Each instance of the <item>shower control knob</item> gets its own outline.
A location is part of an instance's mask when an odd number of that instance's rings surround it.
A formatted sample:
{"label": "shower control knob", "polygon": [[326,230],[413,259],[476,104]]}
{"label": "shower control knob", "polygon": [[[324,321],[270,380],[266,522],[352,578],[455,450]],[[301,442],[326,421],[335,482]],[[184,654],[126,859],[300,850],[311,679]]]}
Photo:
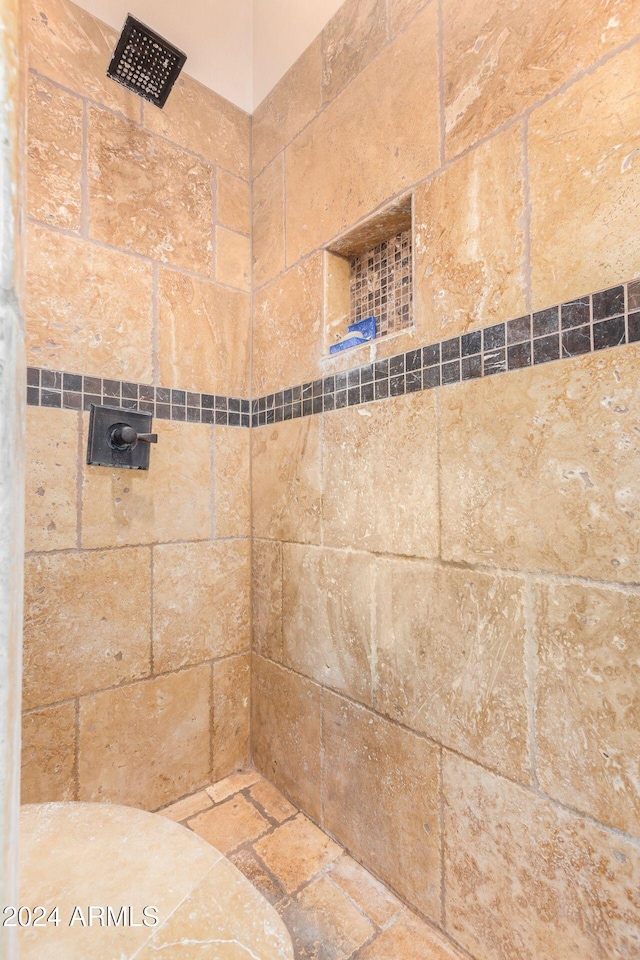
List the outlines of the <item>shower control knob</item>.
{"label": "shower control knob", "polygon": [[89,429],[87,447],[87,464],[105,467],[148,471],[150,466],[151,444],[158,443],[158,435],[151,432],[153,421],[151,413],[139,410],[91,403],[90,408]]}
{"label": "shower control knob", "polygon": [[147,443],[158,443],[158,438],[157,434],[149,434],[139,433],[132,427],[126,424],[118,424],[112,429],[111,436],[111,441],[113,446],[119,449],[130,448],[139,441]]}

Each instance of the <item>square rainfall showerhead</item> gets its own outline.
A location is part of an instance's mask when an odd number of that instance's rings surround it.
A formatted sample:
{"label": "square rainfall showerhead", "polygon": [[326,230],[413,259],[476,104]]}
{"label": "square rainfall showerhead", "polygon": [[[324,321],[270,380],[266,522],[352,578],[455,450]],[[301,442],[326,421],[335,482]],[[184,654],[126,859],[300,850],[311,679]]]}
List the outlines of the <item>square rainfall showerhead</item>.
{"label": "square rainfall showerhead", "polygon": [[107,75],[160,108],[164,106],[171,90],[186,61],[186,55],[129,14],[107,71]]}

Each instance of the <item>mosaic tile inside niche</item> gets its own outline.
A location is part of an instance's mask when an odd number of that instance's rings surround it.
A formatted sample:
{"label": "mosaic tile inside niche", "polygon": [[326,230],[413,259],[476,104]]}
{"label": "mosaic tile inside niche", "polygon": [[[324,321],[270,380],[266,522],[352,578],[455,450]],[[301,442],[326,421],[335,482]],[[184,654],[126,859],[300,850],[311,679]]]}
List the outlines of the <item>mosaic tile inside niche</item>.
{"label": "mosaic tile inside niche", "polygon": [[412,326],[413,279],[412,274],[412,245],[411,230],[407,230],[352,258],[350,276],[350,324],[375,315],[377,337],[386,336]]}

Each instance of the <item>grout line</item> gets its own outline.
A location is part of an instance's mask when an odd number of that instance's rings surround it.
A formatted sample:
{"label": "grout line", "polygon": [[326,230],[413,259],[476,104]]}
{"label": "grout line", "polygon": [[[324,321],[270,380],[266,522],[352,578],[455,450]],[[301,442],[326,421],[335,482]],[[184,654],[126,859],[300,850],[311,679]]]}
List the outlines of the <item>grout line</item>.
{"label": "grout line", "polygon": [[325,816],[325,761],[326,757],[325,752],[325,709],[324,702],[325,688],[321,686],[320,691],[320,824],[324,830]]}
{"label": "grout line", "polygon": [[446,930],[446,857],[445,830],[444,802],[444,752],[442,746],[439,751],[438,775],[439,779],[439,800],[440,864],[441,883],[440,888],[441,924],[443,929]]}
{"label": "grout line", "polygon": [[152,377],[153,385],[157,386],[161,386],[160,374],[159,333],[159,266],[157,262],[152,263],[152,298],[151,309],[152,313],[151,336],[152,364]]}
{"label": "grout line", "polygon": [[525,691],[527,711],[528,741],[532,784],[533,788],[539,788],[537,772],[536,704],[537,674],[538,655],[535,628],[534,578],[530,574],[525,577],[524,591],[525,643],[525,676],[526,680]]}
{"label": "grout line", "polygon": [[442,413],[440,401],[439,391],[436,391],[436,395],[434,400],[435,414],[436,469],[437,524],[438,530],[438,552],[437,556],[440,563],[444,563],[443,554],[443,522],[442,515],[443,509],[442,482]]}
{"label": "grout line", "polygon": [[73,701],[74,705],[74,762],[72,776],[74,783],[74,800],[79,802],[80,796],[80,774],[79,770],[80,752],[80,699],[78,697]]}
{"label": "grout line", "polygon": [[283,222],[283,261],[285,272],[288,268],[287,267],[287,188],[286,165],[287,154],[283,150],[282,157],[282,179],[283,201],[283,208],[282,212]]}
{"label": "grout line", "polygon": [[[204,538],[186,540],[182,539],[149,543],[143,542],[130,544],[108,545],[96,547],[69,548],[39,551],[25,551],[25,557],[29,559],[42,557],[72,555],[79,552],[88,554],[140,549],[152,545],[156,547],[183,545],[195,545],[209,542],[209,537]],[[243,537],[234,537],[220,538],[215,541],[217,544],[243,542],[250,538],[244,535]]]}
{"label": "grout line", "polygon": [[[321,878],[326,879],[355,910],[365,919],[370,923],[373,928],[373,932],[367,940],[353,951],[348,960],[357,956],[360,950],[371,944],[379,935],[381,931],[380,925],[365,911],[364,907],[351,896],[348,890],[342,887],[332,876],[333,869],[340,858],[340,857],[325,866],[312,880],[316,881]],[[399,909],[394,916],[395,918],[399,912]]]}
{"label": "grout line", "polygon": [[529,117],[527,116],[522,120],[521,131],[522,161],[521,168],[523,188],[522,192],[523,198],[523,213],[521,219],[523,235],[522,264],[522,279],[525,296],[526,311],[531,314],[533,301],[532,286],[532,266],[531,243],[532,207],[530,188],[529,151]]}
{"label": "grout line", "polygon": [[279,624],[280,628],[279,645],[280,656],[284,659],[284,584],[285,562],[285,543],[278,541],[278,557],[280,582],[280,613]]}
{"label": "grout line", "polygon": [[[85,464],[83,436],[83,417],[81,412],[78,412],[77,435],[77,441],[78,445],[77,454],[76,502],[76,546],[75,550],[82,550],[82,518],[83,488],[84,470]],[[33,553],[25,552],[25,558],[33,555]],[[41,552],[46,555],[48,551]]]}
{"label": "grout line", "polygon": [[150,664],[149,662],[151,678],[155,676],[154,649],[154,639],[155,619],[154,600],[155,584],[154,575],[155,571],[154,564],[155,559],[154,552],[154,546],[152,543],[149,548],[150,560]]}
{"label": "grout line", "polygon": [[212,660],[211,665],[211,684],[209,690],[209,769],[211,772],[211,779],[215,784],[215,777],[213,769],[215,758],[215,724],[216,720],[215,715],[215,668]]}
{"label": "grout line", "polygon": [[210,514],[210,521],[209,540],[215,540],[216,526],[216,476],[215,472],[216,466],[216,432],[215,428],[211,431],[210,444],[210,496],[209,500]]}
{"label": "grout line", "polygon": [[443,10],[443,0],[436,0],[437,4],[437,49],[438,71],[438,93],[439,115],[439,154],[441,168],[446,162],[446,125],[445,102],[445,81],[444,58],[444,33]]}
{"label": "grout line", "polygon": [[379,590],[378,575],[380,563],[373,558],[370,563],[370,589],[371,593],[370,632],[370,652],[369,659],[371,682],[371,701],[374,708],[378,708],[378,619],[378,600]]}
{"label": "grout line", "polygon": [[88,166],[89,158],[89,124],[88,109],[86,101],[83,101],[82,108],[82,146],[80,187],[81,191],[80,230],[80,236],[86,239],[89,239],[90,229],[90,199]]}
{"label": "grout line", "polygon": [[254,192],[253,159],[254,150],[253,135],[253,123],[251,121],[249,135],[249,163],[250,167],[249,190],[250,234],[250,282],[251,289],[249,297],[250,318],[249,329],[249,351],[248,380],[247,384],[249,405],[249,438],[248,442],[249,454],[248,476],[249,518],[249,618],[249,705],[249,762],[253,762],[254,729],[253,724],[253,688],[254,666],[253,659],[255,642],[254,619],[254,569],[255,557],[253,539],[254,526],[253,507],[253,440],[251,427],[252,421],[253,395],[254,312],[254,287],[255,265],[254,222]]}
{"label": "grout line", "polygon": [[212,199],[211,208],[212,212],[211,229],[211,253],[210,260],[211,278],[217,280],[218,269],[217,268],[217,233],[218,211],[218,179],[216,166],[212,168],[211,174],[210,185]]}

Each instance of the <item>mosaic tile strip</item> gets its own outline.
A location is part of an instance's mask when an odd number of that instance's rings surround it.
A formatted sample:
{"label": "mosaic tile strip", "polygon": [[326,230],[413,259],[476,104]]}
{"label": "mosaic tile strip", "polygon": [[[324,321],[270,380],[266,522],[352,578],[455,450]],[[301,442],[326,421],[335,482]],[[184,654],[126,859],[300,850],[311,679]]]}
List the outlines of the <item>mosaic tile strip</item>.
{"label": "mosaic tile strip", "polygon": [[371,316],[376,316],[376,336],[379,338],[412,326],[413,279],[412,274],[412,235],[408,230],[379,244],[370,250],[351,259],[350,284],[350,322],[354,323]]}
{"label": "mosaic tile strip", "polygon": [[530,314],[441,341],[252,400],[208,394],[28,367],[27,376],[27,404],[73,410],[86,410],[92,402],[143,410],[158,418],[215,425],[246,427],[270,424],[506,372],[628,344],[640,343],[640,280],[635,280]]}
{"label": "mosaic tile strip", "polygon": [[69,373],[29,367],[27,371],[27,405],[74,410],[88,410],[92,403],[140,410],[160,419],[228,426],[250,427],[250,402],[246,399],[209,394]]}
{"label": "mosaic tile strip", "polygon": [[274,423],[473,379],[490,376],[640,341],[640,281],[632,281],[540,311],[432,344],[262,397],[252,401],[252,426]]}

